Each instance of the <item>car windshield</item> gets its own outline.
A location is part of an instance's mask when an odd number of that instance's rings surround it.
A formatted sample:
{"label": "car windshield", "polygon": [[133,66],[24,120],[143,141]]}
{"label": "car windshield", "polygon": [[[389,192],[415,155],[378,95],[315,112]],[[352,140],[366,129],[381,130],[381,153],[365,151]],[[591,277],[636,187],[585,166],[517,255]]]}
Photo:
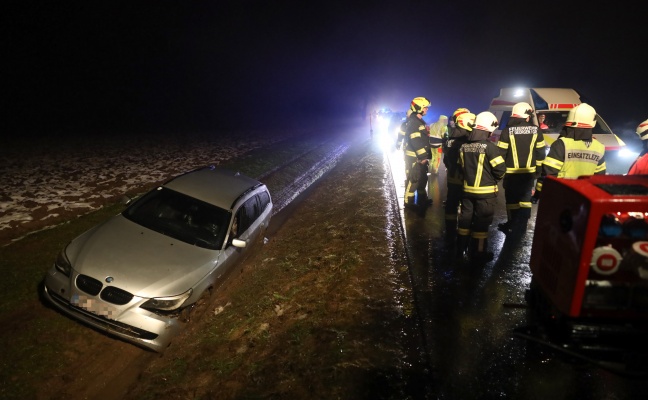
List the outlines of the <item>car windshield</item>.
{"label": "car windshield", "polygon": [[160,187],[148,193],[126,209],[122,214],[125,218],[152,230],[190,244],[209,249],[216,250],[221,248],[226,234],[231,216],[230,212],[218,207],[164,187]]}
{"label": "car windshield", "polygon": [[[559,134],[567,119],[568,115],[568,111],[542,111],[541,113],[547,117],[544,122],[548,127],[548,133],[554,133]],[[606,124],[597,113],[595,120],[596,120],[596,124],[592,130],[592,134],[610,134],[612,133],[610,129],[607,124]]]}

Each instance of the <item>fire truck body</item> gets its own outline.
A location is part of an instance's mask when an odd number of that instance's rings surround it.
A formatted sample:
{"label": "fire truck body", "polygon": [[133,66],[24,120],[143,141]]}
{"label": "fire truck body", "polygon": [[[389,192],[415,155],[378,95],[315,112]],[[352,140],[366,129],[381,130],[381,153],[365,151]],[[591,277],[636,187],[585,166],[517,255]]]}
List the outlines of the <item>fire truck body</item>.
{"label": "fire truck body", "polygon": [[594,337],[610,334],[629,333],[637,337],[645,337],[648,332],[648,176],[596,175],[573,180],[548,177],[544,182],[542,198],[539,202],[530,261],[532,280],[527,299],[533,309],[550,320],[558,321],[574,335]]}

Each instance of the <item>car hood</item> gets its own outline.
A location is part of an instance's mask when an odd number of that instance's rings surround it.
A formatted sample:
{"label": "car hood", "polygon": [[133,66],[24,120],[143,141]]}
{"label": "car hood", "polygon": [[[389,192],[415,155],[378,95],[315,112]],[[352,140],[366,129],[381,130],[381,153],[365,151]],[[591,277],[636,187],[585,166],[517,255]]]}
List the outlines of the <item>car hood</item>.
{"label": "car hood", "polygon": [[191,288],[216,266],[221,251],[205,249],[185,243],[151,230],[126,219],[120,214],[103,223],[72,240],[66,251],[73,269],[80,274],[87,275],[105,283],[108,276],[113,278],[111,285],[120,288],[140,297],[151,297],[170,296],[183,293]]}

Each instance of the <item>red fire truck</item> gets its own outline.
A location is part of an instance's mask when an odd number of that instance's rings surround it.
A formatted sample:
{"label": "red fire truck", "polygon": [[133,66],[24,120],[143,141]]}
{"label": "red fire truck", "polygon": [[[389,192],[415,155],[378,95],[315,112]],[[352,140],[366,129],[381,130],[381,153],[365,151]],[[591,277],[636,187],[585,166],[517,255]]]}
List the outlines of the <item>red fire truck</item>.
{"label": "red fire truck", "polygon": [[526,299],[532,311],[548,326],[556,337],[582,348],[609,349],[625,349],[638,354],[648,354],[648,176],[597,175],[571,180],[548,177],[543,184],[543,198],[539,202],[531,253],[530,266],[532,277]]}

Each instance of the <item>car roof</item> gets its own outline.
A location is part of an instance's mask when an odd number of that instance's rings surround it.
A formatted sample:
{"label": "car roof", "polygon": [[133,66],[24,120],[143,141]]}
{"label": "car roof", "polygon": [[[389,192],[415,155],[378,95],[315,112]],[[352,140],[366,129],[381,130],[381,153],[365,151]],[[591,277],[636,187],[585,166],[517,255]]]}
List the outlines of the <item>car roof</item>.
{"label": "car roof", "polygon": [[163,186],[225,209],[231,209],[236,200],[245,193],[263,185],[261,182],[235,171],[220,167],[210,166],[191,171],[176,177],[166,182]]}

